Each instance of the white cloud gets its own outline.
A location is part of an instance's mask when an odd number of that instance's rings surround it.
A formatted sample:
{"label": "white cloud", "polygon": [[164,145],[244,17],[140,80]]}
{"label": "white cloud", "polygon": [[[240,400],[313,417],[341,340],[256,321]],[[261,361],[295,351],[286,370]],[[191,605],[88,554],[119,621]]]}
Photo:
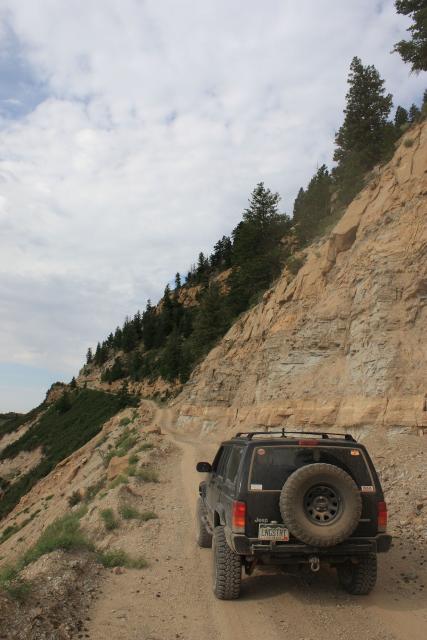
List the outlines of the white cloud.
{"label": "white cloud", "polygon": [[282,194],[287,212],[298,190],[322,162],[330,163],[334,132],[341,122],[349,63],[354,54],[377,66],[399,103],[407,104],[424,91],[424,78],[412,76],[396,54],[389,53],[408,23],[395,13],[392,0],[376,5],[369,0],[278,1],[262,3],[251,0],[119,1],[2,0],[3,17],[20,41],[21,54],[49,96],[21,120],[3,121],[0,148],[0,282],[2,290],[0,360],[56,367],[70,375],[80,364],[87,346],[104,337],[126,314],[144,306],[147,297],[156,299],[176,270],[184,271],[200,250],[209,250],[213,242],[236,224],[255,183],[261,180]]}

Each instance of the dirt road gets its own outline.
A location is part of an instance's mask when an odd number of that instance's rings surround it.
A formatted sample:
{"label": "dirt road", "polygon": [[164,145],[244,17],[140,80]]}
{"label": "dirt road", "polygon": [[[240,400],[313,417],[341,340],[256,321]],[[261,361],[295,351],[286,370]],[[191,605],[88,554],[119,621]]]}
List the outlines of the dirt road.
{"label": "dirt road", "polygon": [[197,548],[195,541],[194,513],[199,477],[195,470],[196,460],[211,459],[214,447],[208,444],[186,440],[170,435],[179,447],[169,478],[162,486],[156,510],[159,515],[158,537],[145,545],[139,529],[134,530],[134,544],[137,549],[143,548],[150,561],[150,567],[142,572],[127,570],[122,574],[108,573],[96,607],[90,612],[89,637],[93,640],[109,639],[120,640],[274,640],[285,637],[289,640],[393,640],[424,640],[427,626],[427,566],[425,562],[426,550],[397,539],[391,553],[380,557],[380,574],[376,590],[368,597],[350,597],[338,588],[334,572],[323,569],[319,574],[307,576],[284,574],[275,570],[268,573],[257,572],[243,580],[241,600],[231,602],[221,602],[215,599],[211,591],[211,550]]}

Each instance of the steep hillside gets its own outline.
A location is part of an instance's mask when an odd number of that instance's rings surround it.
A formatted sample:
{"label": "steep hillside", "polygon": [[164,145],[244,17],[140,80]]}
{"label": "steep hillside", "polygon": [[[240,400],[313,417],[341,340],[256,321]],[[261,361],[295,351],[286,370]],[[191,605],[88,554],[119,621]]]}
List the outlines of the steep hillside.
{"label": "steep hillside", "polygon": [[260,303],[240,318],[196,370],[175,403],[180,414],[179,423],[183,428],[230,429],[279,424],[358,429],[372,426],[410,429],[427,427],[426,395],[427,365],[426,327],[427,323],[427,126],[425,122],[409,130],[404,136],[392,159],[385,167],[375,170],[369,183],[349,206],[329,237],[308,248],[305,264],[294,279],[286,269]]}
{"label": "steep hillside", "polygon": [[15,507],[20,500],[38,481],[50,473],[56,465],[82,446],[97,434],[107,420],[133,401],[130,396],[122,394],[108,394],[104,392],[88,389],[71,389],[65,385],[53,385],[45,401],[38,407],[27,414],[11,418],[0,427],[0,520]]}

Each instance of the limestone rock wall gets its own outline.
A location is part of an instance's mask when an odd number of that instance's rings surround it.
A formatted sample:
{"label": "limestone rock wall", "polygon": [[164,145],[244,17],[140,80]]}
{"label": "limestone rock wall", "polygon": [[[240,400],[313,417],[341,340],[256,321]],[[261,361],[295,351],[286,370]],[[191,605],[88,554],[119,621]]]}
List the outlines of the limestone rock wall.
{"label": "limestone rock wall", "polygon": [[231,429],[280,424],[360,429],[382,426],[390,428],[427,428],[426,394],[427,384],[427,126],[425,122],[407,132],[389,163],[375,172],[366,187],[351,204],[328,238],[308,249],[306,263],[294,279],[286,271],[257,306],[242,316],[197,369],[174,404],[179,413],[179,424],[188,428]]}

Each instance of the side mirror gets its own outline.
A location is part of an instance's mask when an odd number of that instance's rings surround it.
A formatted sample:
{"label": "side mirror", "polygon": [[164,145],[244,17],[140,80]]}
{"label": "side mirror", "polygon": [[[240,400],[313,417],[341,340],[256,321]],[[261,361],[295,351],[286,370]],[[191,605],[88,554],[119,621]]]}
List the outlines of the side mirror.
{"label": "side mirror", "polygon": [[206,462],[198,462],[196,466],[196,470],[199,472],[204,473],[208,473],[212,472],[212,467],[210,463]]}

